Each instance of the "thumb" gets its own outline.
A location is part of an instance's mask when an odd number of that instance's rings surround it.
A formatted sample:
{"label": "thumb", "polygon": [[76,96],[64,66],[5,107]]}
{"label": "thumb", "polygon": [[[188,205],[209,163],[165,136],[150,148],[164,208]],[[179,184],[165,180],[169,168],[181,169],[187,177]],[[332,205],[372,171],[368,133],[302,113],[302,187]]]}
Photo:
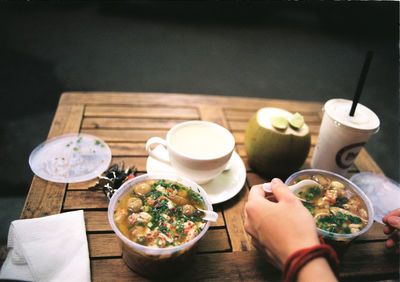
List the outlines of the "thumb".
{"label": "thumb", "polygon": [[276,178],[274,178],[271,182],[271,188],[274,195],[277,200],[280,201],[283,199],[287,198],[292,196],[292,192],[290,190],[280,179]]}

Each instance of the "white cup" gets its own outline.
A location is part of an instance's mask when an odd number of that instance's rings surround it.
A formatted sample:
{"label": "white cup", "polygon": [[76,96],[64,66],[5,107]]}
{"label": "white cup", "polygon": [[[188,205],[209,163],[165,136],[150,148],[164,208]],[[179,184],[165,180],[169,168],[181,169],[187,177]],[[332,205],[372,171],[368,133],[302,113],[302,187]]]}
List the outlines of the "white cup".
{"label": "white cup", "polygon": [[361,104],[357,105],[356,110],[353,117],[349,115],[352,104],[352,100],[340,99],[333,99],[326,102],[324,106],[324,113],[317,142],[310,166],[313,168],[326,170],[344,175],[352,164],[359,152],[366,143],[372,134],[378,132],[380,123],[379,119],[373,111]]}
{"label": "white cup", "polygon": [[[214,123],[203,121],[188,121],[176,125],[169,130],[165,140],[159,137],[153,137],[148,140],[146,144],[146,150],[151,157],[172,166],[177,172],[199,184],[203,184],[210,181],[221,173],[227,165],[231,157],[235,145],[235,141],[233,136],[226,128]],[[163,156],[152,148],[153,144],[159,144],[165,147],[168,153],[168,157]]]}

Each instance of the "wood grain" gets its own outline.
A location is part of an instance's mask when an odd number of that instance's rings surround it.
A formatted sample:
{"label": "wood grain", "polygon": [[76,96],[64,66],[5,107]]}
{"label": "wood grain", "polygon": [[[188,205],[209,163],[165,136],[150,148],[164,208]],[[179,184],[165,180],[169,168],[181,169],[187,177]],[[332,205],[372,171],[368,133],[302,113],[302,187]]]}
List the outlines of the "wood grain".
{"label": "wood grain", "polygon": [[155,130],[149,129],[145,130],[129,129],[124,130],[118,129],[82,129],[81,132],[97,136],[98,137],[107,142],[146,142],[149,138],[154,137],[158,137],[165,138],[168,130]]}
{"label": "wood grain", "polygon": [[62,203],[66,188],[66,184],[49,182],[38,177],[34,176],[32,183],[25,202],[23,210],[20,216],[21,219],[30,218],[34,218],[56,214],[60,213],[62,208]]}
{"label": "wood grain", "polygon": [[127,117],[150,118],[170,118],[179,119],[177,118],[186,119],[198,119],[199,117],[198,113],[196,108],[190,107],[173,107],[153,106],[149,107],[143,106],[142,107],[126,105],[118,105],[113,106],[107,105],[98,105],[94,106],[88,105],[85,110],[84,117]]}
{"label": "wood grain", "polygon": [[[113,155],[111,163],[120,164],[122,160],[126,166],[136,166],[139,175],[146,172],[147,153],[145,149],[145,143],[150,137],[157,136],[164,138],[169,128],[183,121],[200,119],[215,122],[229,129],[234,135],[236,142],[236,149],[246,165],[247,177],[245,186],[234,198],[213,207],[220,216],[199,243],[197,253],[188,269],[179,269],[178,275],[168,278],[175,281],[200,280],[280,281],[281,273],[273,267],[254,249],[249,236],[244,229],[244,209],[250,187],[270,180],[258,174],[249,167],[243,141],[248,120],[261,107],[277,107],[302,114],[312,133],[312,146],[305,163],[301,168],[309,168],[312,154],[315,146],[322,116],[322,103],[313,102],[224,96],[184,94],[99,92],[70,92],[62,94],[49,134],[49,138],[63,134],[80,132],[94,135],[106,141],[109,145]],[[83,209],[84,213],[91,260],[92,281],[130,281],[134,280],[147,281],[145,278],[133,272],[123,263],[119,243],[108,222],[107,211],[109,201],[101,191],[93,192],[87,189],[96,183],[97,179],[67,185],[51,183],[34,176],[21,218],[30,218],[74,210]],[[370,230],[349,244],[347,250],[342,256],[342,269],[340,280],[358,281],[367,280],[398,279],[399,258],[385,248],[384,243],[386,236],[382,233],[382,224],[374,223]],[[360,171],[383,172],[363,148],[349,172],[348,177]]]}
{"label": "wood grain", "polygon": [[[34,176],[30,189],[27,196],[23,210],[19,218],[31,218],[45,216],[60,213],[61,211],[64,195],[66,188],[66,184],[49,182],[42,179],[36,176]],[[48,136],[48,138],[52,138],[56,136],[71,133],[78,133],[82,118],[84,106],[82,105],[59,105],[55,114]]]}
{"label": "wood grain", "polygon": [[48,138],[52,138],[60,135],[72,133],[78,133],[80,128],[84,107],[83,105],[59,105],[55,114],[48,136]]}
{"label": "wood grain", "polygon": [[239,194],[232,199],[222,204],[224,209],[225,220],[228,232],[229,233],[233,251],[242,251],[253,250],[254,248],[251,242],[251,237],[247,233],[244,228],[244,206],[247,201],[248,191],[248,187],[243,187]]}
{"label": "wood grain", "polygon": [[[265,260],[258,251],[245,251],[243,252],[232,252],[200,254],[195,256],[191,265],[186,271],[179,271],[179,275],[169,277],[169,280],[177,280],[182,281],[193,280],[194,276],[198,280],[213,281],[218,280],[249,281],[280,281],[281,272],[276,269]],[[368,247],[358,244],[351,245],[343,257],[341,261],[340,281],[366,281],[386,279],[399,279],[398,267],[399,263],[399,258],[392,252],[386,249],[381,242],[368,243]],[[124,263],[122,259],[106,259],[92,261],[93,281],[109,281],[115,279],[119,281],[138,280],[146,279],[130,270]]]}
{"label": "wood grain", "polygon": [[138,143],[118,142],[108,142],[108,144],[114,157],[126,156],[139,157],[137,156],[144,157],[148,158],[148,154],[145,148],[145,143]]}
{"label": "wood grain", "polygon": [[[261,257],[259,253],[254,251],[250,252],[230,252],[220,253],[202,254],[194,256],[189,266],[185,269],[180,269],[177,271],[178,275],[167,277],[169,278],[162,277],[171,281],[219,281],[223,280],[240,281],[280,281],[281,273],[269,264]],[[123,281],[141,280],[146,279],[130,270],[124,263],[122,259],[113,259],[111,260],[98,260],[92,261],[91,267],[94,274],[92,278],[95,281],[108,281],[112,280]]]}
{"label": "wood grain", "polygon": [[125,117],[121,118],[105,117],[85,117],[82,124],[82,129],[165,129],[167,130],[179,123],[195,119],[198,118],[184,119],[163,119],[158,117],[156,118],[129,118]]}

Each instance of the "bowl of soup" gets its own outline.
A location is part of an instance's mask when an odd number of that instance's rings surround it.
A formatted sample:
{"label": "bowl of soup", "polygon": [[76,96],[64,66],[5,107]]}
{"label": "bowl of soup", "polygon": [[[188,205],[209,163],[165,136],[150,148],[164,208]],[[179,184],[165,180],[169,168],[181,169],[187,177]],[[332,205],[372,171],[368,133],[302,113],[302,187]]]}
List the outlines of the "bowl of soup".
{"label": "bowl of soup", "polygon": [[202,219],[204,214],[201,210],[212,210],[212,206],[205,191],[197,184],[192,181],[173,174],[146,174],[134,178],[123,184],[111,198],[108,209],[108,217],[110,225],[121,243],[123,260],[131,269],[145,276],[164,276],[173,273],[187,265],[196,249],[197,242],[205,235],[211,223]]}
{"label": "bowl of soup", "polygon": [[372,226],[374,219],[374,212],[372,204],[368,198],[362,190],[349,180],[335,173],[323,170],[313,169],[307,169],[292,174],[285,182],[286,185],[292,185],[297,183],[302,180],[309,179],[314,180],[322,186],[310,186],[301,188],[292,192],[298,197],[304,200],[302,203],[310,212],[313,216],[317,227],[318,233],[326,239],[346,243],[366,232]]}

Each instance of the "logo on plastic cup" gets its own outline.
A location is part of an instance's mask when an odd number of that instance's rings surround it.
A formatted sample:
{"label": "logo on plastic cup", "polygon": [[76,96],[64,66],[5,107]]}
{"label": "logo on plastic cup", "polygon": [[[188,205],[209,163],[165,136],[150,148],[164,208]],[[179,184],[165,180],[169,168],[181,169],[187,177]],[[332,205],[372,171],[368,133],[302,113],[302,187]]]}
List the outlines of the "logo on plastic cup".
{"label": "logo on plastic cup", "polygon": [[340,149],[336,155],[336,163],[340,168],[345,169],[349,168],[358,154],[361,149],[361,148],[367,143],[363,142],[361,143],[357,143],[345,146],[341,150]]}

